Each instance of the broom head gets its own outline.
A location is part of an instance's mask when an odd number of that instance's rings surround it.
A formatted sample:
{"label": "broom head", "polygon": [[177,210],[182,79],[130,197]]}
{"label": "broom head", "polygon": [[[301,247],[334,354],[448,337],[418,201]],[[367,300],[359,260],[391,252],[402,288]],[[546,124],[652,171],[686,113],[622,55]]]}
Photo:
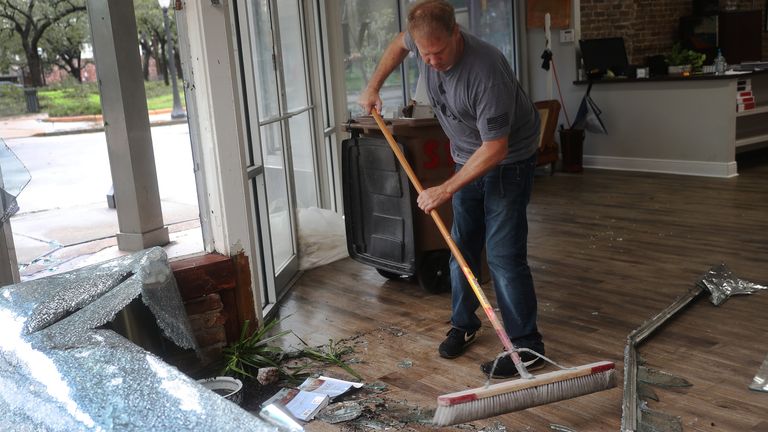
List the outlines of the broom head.
{"label": "broom head", "polygon": [[466,390],[439,396],[433,423],[439,426],[446,426],[490,417],[576,397],[616,387],[616,371],[614,362],[602,361],[574,368],[537,375],[532,379],[518,379],[475,389]]}

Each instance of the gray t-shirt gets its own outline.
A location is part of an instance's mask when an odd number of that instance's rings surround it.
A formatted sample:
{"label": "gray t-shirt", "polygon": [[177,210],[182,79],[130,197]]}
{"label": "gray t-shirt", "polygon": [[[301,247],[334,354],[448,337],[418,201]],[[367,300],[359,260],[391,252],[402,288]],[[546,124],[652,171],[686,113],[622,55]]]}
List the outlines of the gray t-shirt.
{"label": "gray t-shirt", "polygon": [[536,152],[540,127],[539,115],[533,104],[521,87],[504,55],[495,47],[462,29],[461,34],[464,40],[464,48],[460,58],[448,71],[440,72],[425,64],[418,54],[418,49],[409,33],[405,32],[404,42],[408,49],[417,54],[419,71],[425,82],[432,106],[443,129],[451,142],[451,153],[455,162],[464,164],[483,142],[508,136],[508,153],[502,164],[520,161],[528,158]]}

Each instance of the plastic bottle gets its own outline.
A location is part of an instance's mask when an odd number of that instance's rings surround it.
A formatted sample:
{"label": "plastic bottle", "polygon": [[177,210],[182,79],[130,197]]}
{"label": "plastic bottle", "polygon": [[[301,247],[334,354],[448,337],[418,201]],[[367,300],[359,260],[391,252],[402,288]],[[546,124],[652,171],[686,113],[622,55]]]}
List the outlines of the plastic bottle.
{"label": "plastic bottle", "polygon": [[717,55],[714,60],[714,67],[716,75],[724,75],[727,67],[726,61],[720,50],[718,48]]}

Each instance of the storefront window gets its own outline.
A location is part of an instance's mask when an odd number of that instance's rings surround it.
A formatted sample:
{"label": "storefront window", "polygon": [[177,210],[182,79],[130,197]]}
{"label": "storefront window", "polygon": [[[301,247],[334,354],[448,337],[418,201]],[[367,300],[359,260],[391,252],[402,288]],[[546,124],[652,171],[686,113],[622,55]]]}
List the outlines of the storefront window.
{"label": "storefront window", "polygon": [[[400,30],[397,0],[380,1],[360,0],[345,0],[342,9],[342,25],[345,71],[345,79],[347,91],[347,107],[352,115],[358,115],[362,112],[357,103],[358,97],[367,84],[382,54],[392,39]],[[402,78],[401,73],[395,72],[387,79],[380,93],[385,106],[390,105],[395,106],[403,103]]]}
{"label": "storefront window", "polygon": [[[384,51],[394,36],[404,28],[408,9],[417,0],[403,0],[400,9],[397,0],[380,1],[358,0],[344,0],[342,12],[342,26],[344,47],[345,76],[347,92],[347,108],[352,117],[362,113],[356,101],[368,81]],[[450,0],[455,9],[457,21],[463,28],[499,48],[512,65],[516,64],[514,3],[512,0]],[[405,60],[405,76],[399,71],[393,72],[388,78],[380,92],[385,110],[393,110],[405,104],[414,92],[418,78],[415,56],[411,55]]]}

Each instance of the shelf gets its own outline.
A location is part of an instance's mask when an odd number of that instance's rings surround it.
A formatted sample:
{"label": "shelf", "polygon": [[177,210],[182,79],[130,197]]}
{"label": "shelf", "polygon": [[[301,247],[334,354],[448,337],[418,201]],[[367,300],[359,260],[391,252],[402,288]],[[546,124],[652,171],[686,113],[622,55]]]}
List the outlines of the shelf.
{"label": "shelf", "polygon": [[768,112],[768,105],[764,106],[760,106],[750,110],[735,113],[738,118],[739,117],[754,115],[760,114]]}
{"label": "shelf", "polygon": [[762,134],[743,138],[735,140],[735,146],[738,147],[749,145],[762,142],[768,142],[768,133],[764,133]]}

